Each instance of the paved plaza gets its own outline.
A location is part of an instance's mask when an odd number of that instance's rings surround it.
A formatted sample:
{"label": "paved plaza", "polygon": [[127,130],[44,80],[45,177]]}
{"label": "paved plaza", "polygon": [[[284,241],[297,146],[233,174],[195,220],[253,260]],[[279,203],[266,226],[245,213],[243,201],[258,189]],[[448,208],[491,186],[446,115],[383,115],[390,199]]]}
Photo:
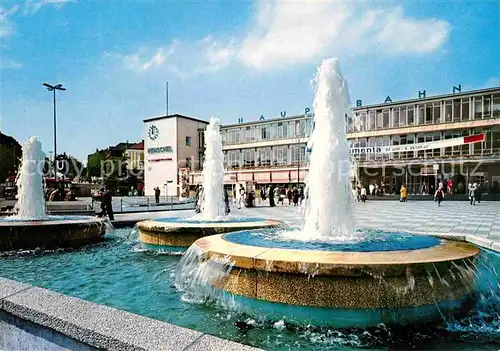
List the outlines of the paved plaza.
{"label": "paved plaza", "polygon": [[[474,206],[465,201],[444,202],[438,207],[436,203],[431,201],[418,201],[402,203],[395,201],[369,201],[368,203],[355,203],[355,215],[357,227],[362,228],[376,228],[384,230],[403,231],[430,234],[435,234],[445,237],[454,237],[461,240],[466,240],[486,248],[500,251],[500,202],[483,202]],[[285,204],[272,208],[265,206],[258,206],[254,208],[244,208],[240,210],[232,204],[231,216],[241,216],[271,218],[283,221],[292,226],[300,226],[302,222],[302,208]],[[116,215],[116,220],[140,220],[176,216],[189,216],[195,212],[191,211],[171,211],[150,213],[120,214]]]}

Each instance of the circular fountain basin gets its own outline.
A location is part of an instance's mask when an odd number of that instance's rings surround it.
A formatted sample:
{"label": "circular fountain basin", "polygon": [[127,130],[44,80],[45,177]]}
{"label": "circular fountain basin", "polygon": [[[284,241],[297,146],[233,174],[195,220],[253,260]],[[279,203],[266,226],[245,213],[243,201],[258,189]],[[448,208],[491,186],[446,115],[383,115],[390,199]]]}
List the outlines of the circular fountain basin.
{"label": "circular fountain basin", "polygon": [[273,228],[286,226],[283,222],[260,218],[252,218],[248,217],[234,218],[231,217],[220,220],[209,221],[192,218],[172,217],[143,221],[136,224],[139,231],[139,237],[143,246],[152,249],[166,251],[184,251],[198,239],[207,236],[237,231],[264,228]]}
{"label": "circular fountain basin", "polygon": [[0,251],[41,248],[42,249],[50,249],[62,247],[77,247],[102,240],[105,234],[106,228],[106,220],[98,218],[83,216],[48,216],[41,218],[23,218],[9,217],[0,219]]}
{"label": "circular fountain basin", "polygon": [[230,272],[212,282],[216,290],[228,295],[250,314],[272,318],[287,318],[286,320],[325,326],[344,327],[366,327],[380,324],[404,324],[437,319],[444,315],[464,312],[469,308],[475,292],[474,261],[480,250],[476,247],[467,243],[444,240],[435,237],[376,231],[367,234],[361,242],[351,243],[333,243],[307,242],[279,239],[276,235],[277,230],[255,230],[212,236],[199,239],[193,245],[200,254],[200,260],[227,262],[228,256],[233,266]]}

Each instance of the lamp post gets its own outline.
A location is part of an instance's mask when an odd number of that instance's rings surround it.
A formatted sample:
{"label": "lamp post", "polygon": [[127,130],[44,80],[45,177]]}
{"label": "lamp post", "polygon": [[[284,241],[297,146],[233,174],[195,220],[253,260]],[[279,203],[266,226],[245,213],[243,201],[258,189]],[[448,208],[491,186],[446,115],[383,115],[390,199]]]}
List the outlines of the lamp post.
{"label": "lamp post", "polygon": [[66,89],[60,84],[55,85],[51,85],[47,83],[43,83],[44,84],[42,85],[46,87],[48,91],[52,91],[53,93],[53,122],[54,144],[54,177],[57,182],[57,147],[56,126],[56,90],[58,90],[65,91]]}

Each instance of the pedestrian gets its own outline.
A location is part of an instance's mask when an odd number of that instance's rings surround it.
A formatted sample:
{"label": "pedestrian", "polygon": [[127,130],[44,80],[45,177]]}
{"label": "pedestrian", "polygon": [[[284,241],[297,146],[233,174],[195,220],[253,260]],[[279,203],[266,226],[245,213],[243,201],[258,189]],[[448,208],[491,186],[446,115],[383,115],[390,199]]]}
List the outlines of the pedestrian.
{"label": "pedestrian", "polygon": [[362,186],[360,191],[361,201],[361,202],[365,203],[367,198],[367,191],[365,187],[363,186]]}
{"label": "pedestrian", "polygon": [[475,205],[476,199],[476,193],[477,189],[476,187],[476,183],[472,184],[469,183],[469,195],[470,205]]}
{"label": "pedestrian", "polygon": [[400,191],[400,202],[406,202],[407,194],[407,190],[405,186],[403,185],[402,184]]}
{"label": "pedestrian", "polygon": [[103,188],[100,189],[101,205],[101,212],[98,217],[103,217],[107,215],[110,220],[114,220],[114,213],[112,207],[112,196],[110,191]]}
{"label": "pedestrian", "polygon": [[299,195],[300,205],[302,205],[304,198],[305,194],[304,196],[304,187],[302,187],[304,186],[300,187],[299,191]]}
{"label": "pedestrian", "polygon": [[197,213],[201,213],[202,209],[203,195],[203,189],[201,185],[198,185],[196,195],[195,212]]}
{"label": "pedestrian", "polygon": [[298,206],[299,198],[299,192],[297,188],[294,188],[292,194],[294,206]]}
{"label": "pedestrian", "polygon": [[476,188],[475,195],[477,203],[480,203],[481,199],[482,188],[480,183],[476,183]]}
{"label": "pedestrian", "polygon": [[225,209],[225,213],[226,217],[230,212],[229,197],[227,190],[224,187],[223,193],[224,191],[224,197]]}
{"label": "pedestrian", "polygon": [[154,190],[155,197],[155,201],[157,205],[159,204],[159,200],[161,191],[160,191],[159,187],[156,187]]}
{"label": "pedestrian", "polygon": [[269,190],[269,203],[270,207],[275,207],[275,189],[273,185],[270,185]]}
{"label": "pedestrian", "polygon": [[444,195],[444,193],[442,188],[438,188],[435,193],[434,196],[435,200],[438,204],[439,207],[441,205],[439,204],[443,201]]}
{"label": "pedestrian", "polygon": [[242,184],[241,183],[239,188],[238,195],[239,195],[238,202],[238,209],[241,209],[242,205],[244,206],[245,198],[246,191],[245,190]]}
{"label": "pedestrian", "polygon": [[290,206],[292,204],[293,194],[291,189],[288,189],[287,194],[287,196],[289,203]]}

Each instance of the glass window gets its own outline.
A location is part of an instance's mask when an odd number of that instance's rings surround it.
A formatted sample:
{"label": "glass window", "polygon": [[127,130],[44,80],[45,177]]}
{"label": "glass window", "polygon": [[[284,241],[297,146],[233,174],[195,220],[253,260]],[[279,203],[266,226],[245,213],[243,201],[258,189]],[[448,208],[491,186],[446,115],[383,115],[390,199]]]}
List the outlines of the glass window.
{"label": "glass window", "polygon": [[442,123],[443,121],[441,118],[441,104],[440,102],[436,102],[434,103],[433,104],[433,119],[434,123]]}
{"label": "glass window", "polygon": [[492,107],[493,113],[493,117],[500,117],[500,94],[497,94],[493,96],[493,109]]}
{"label": "glass window", "polygon": [[491,152],[498,155],[499,153],[500,155],[500,128],[496,128],[498,129],[492,130],[491,135],[492,148]]}
{"label": "glass window", "polygon": [[257,151],[257,165],[262,166],[270,166],[271,164],[271,148],[269,147],[265,147],[263,148],[258,148]]}
{"label": "glass window", "polygon": [[432,108],[433,107],[432,104],[426,104],[425,113],[425,123],[428,124],[433,124]]}
{"label": "glass window", "polygon": [[[408,134],[406,138],[406,144],[414,144],[415,142],[415,135],[413,134]],[[414,158],[415,151],[410,151],[406,152],[406,158],[410,159]]]}
{"label": "glass window", "polygon": [[[469,145],[471,144],[463,144],[461,147],[461,155],[468,155],[469,153]],[[461,134],[461,136],[469,136],[469,131],[467,130],[463,130]]]}
{"label": "glass window", "polygon": [[191,136],[186,136],[185,139],[185,145],[187,146],[191,146]]}
{"label": "glass window", "polygon": [[453,102],[453,121],[461,121],[461,100],[459,99],[455,99]]}
{"label": "glass window", "polygon": [[[390,111],[389,109],[385,109],[383,110],[382,111],[382,120],[383,118],[382,124],[382,128],[387,129],[388,127],[389,129],[391,125],[390,122]],[[380,110],[376,112],[380,113]]]}
{"label": "glass window", "polygon": [[393,127],[395,127],[395,128],[399,126],[399,108],[393,108],[393,117],[392,115],[393,123]]}
{"label": "glass window", "polygon": [[414,120],[414,108],[415,110],[414,106],[408,108],[408,125],[413,125],[415,121]]}
{"label": "glass window", "polygon": [[490,118],[491,116],[491,96],[484,96],[483,99],[483,104],[484,118]]}
{"label": "glass window", "polygon": [[421,125],[425,124],[425,106],[423,105],[417,105],[417,124]]}
{"label": "glass window", "polygon": [[[416,137],[416,143],[421,143],[425,142],[426,138],[425,134],[421,133],[418,133]],[[418,150],[417,153],[417,157],[424,157],[424,150]]]}
{"label": "glass window", "polygon": [[376,128],[376,112],[374,111],[369,111],[369,129],[367,130],[375,130]]}
{"label": "glass window", "polygon": [[376,128],[379,129],[383,129],[384,127],[384,123],[382,110],[377,110],[376,113]]}
{"label": "glass window", "polygon": [[400,108],[399,119],[399,126],[406,126],[407,122],[406,121],[407,115],[406,117],[407,111],[407,107],[402,107]]}
{"label": "glass window", "polygon": [[[392,137],[392,145],[400,145],[401,143],[401,137],[397,135],[396,135]],[[390,154],[390,158],[393,159],[398,159],[400,158],[400,154],[401,153],[398,152]]]}
{"label": "glass window", "polygon": [[470,108],[469,103],[469,98],[463,98],[462,101],[461,114],[462,112],[462,121],[469,120],[470,116],[469,109]]}
{"label": "glass window", "polygon": [[[453,155],[453,147],[446,147],[444,151],[444,156],[449,157]],[[452,139],[453,137],[453,132],[449,131],[445,131],[447,132],[444,132],[444,139]]]}
{"label": "glass window", "polygon": [[474,100],[474,118],[477,119],[482,119],[482,97],[475,97]]}
{"label": "glass window", "polygon": [[[486,140],[482,142],[474,143],[473,146],[473,154],[476,155],[481,155],[483,154],[483,150],[485,147]],[[472,131],[472,135],[475,135],[483,133],[484,132],[480,129],[475,129],[473,130]]]}
{"label": "glass window", "polygon": [[450,122],[454,119],[452,118],[453,114],[453,109],[452,100],[447,100],[446,102],[445,100],[444,118],[444,122]]}

